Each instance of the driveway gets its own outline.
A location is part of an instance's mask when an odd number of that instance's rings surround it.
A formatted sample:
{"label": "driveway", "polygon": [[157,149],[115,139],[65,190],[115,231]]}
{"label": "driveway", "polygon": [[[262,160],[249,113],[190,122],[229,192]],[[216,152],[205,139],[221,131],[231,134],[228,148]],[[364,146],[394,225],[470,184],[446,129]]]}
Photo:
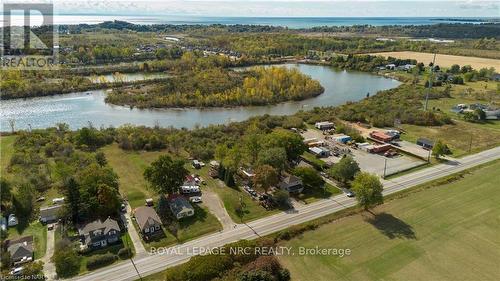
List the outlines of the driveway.
{"label": "driveway", "polygon": [[127,228],[128,232],[132,242],[135,249],[135,256],[136,258],[146,256],[148,255],[148,253],[143,245],[139,234],[136,229],[132,223],[131,214],[132,210],[129,204],[127,204],[127,212],[121,215],[121,218],[124,224]]}
{"label": "driveway", "polygon": [[223,231],[234,228],[235,223],[234,223],[224,207],[222,202],[216,193],[206,190],[204,190],[202,195],[203,205],[207,206],[210,212],[218,218],[223,227]]}
{"label": "driveway", "polygon": [[54,280],[56,279],[56,275],[55,266],[50,260],[54,253],[55,241],[55,235],[56,227],[55,227],[51,230],[47,230],[47,235],[46,252],[45,254],[40,260],[44,263],[43,270],[47,280]]}
{"label": "driveway", "polygon": [[[254,239],[302,223],[357,205],[356,199],[347,197],[341,194],[331,198],[318,201],[299,208],[293,212],[280,213],[249,222],[247,227],[240,227],[219,233],[211,234],[189,241],[181,245],[173,246],[165,251],[175,251],[179,255],[152,255],[138,259],[134,259],[136,267],[143,277],[164,270],[169,267],[188,261],[193,254],[192,247],[203,248],[214,248],[243,239]],[[500,158],[500,147],[495,148],[461,158],[458,165],[439,164],[390,180],[383,180],[384,188],[383,194],[387,195],[467,169]],[[70,280],[76,281],[113,280],[133,281],[138,278],[134,265],[129,262],[120,262],[108,267],[96,270],[84,275],[76,276]]]}

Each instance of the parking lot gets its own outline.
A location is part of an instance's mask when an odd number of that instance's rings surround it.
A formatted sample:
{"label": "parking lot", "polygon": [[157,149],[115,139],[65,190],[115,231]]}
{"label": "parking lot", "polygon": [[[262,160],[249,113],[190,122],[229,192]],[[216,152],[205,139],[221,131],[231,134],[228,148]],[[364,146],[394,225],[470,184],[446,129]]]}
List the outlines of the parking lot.
{"label": "parking lot", "polygon": [[400,140],[396,142],[399,147],[401,150],[418,156],[424,158],[422,159],[426,159],[430,156],[430,151],[423,148],[415,143],[407,142],[409,141]]}
{"label": "parking lot", "polygon": [[[352,156],[359,165],[361,170],[376,174],[380,176],[393,174],[402,171],[410,169],[426,163],[426,162],[418,158],[400,154],[392,157],[388,157],[378,154],[371,153],[357,149],[355,149],[347,145],[337,143],[333,141],[325,139],[325,135],[319,130],[309,129],[301,135],[306,139],[316,138],[319,141],[325,141],[325,146],[331,150],[333,147],[337,147],[342,150],[349,151],[348,154]],[[334,155],[320,159],[329,164],[334,164],[340,161],[343,155],[335,156]],[[421,150],[427,153],[428,152],[422,149]],[[409,144],[414,145],[413,144],[406,142]]]}

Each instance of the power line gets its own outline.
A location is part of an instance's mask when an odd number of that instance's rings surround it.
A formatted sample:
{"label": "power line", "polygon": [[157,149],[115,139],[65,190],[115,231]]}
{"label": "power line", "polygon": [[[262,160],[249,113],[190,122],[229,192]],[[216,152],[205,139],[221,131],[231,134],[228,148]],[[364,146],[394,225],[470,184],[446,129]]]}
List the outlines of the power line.
{"label": "power line", "polygon": [[432,87],[433,81],[433,73],[435,65],[435,63],[436,53],[434,53],[432,65],[430,70],[430,74],[428,82],[428,86],[427,90],[425,103],[424,110],[427,111],[428,105],[428,100],[430,92]]}

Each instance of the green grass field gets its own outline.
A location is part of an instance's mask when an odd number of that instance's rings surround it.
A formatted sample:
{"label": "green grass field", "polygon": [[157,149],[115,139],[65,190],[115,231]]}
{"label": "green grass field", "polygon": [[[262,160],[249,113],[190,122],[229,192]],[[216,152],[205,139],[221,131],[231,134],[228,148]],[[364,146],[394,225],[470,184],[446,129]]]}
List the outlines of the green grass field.
{"label": "green grass field", "polygon": [[14,152],[14,143],[16,136],[1,136],[0,139],[0,164],[1,166],[0,171],[0,175],[9,179],[10,175],[6,172],[6,168],[7,168],[10,162],[11,157]]}
{"label": "green grass field", "polygon": [[155,192],[147,188],[147,184],[143,176],[144,169],[152,162],[158,158],[164,152],[145,152],[125,151],[119,148],[117,144],[113,144],[102,149],[106,156],[109,163],[117,174],[118,174],[120,183],[120,191],[128,200],[132,208],[144,205],[146,198],[155,197]]}
{"label": "green grass field", "polygon": [[[457,157],[491,148],[500,145],[500,121],[489,121],[482,123],[474,123],[463,121],[462,116],[451,111],[452,108],[458,104],[472,104],[476,103],[487,104],[491,104],[494,106],[500,106],[500,97],[498,93],[498,82],[491,81],[487,82],[482,81],[478,82],[468,82],[464,85],[452,85],[450,98],[444,98],[429,100],[429,108],[435,108],[449,115],[454,121],[456,125],[434,126],[426,126],[404,125],[401,127],[408,132],[402,135],[403,139],[414,142],[419,138],[423,137],[435,140],[441,140],[449,145],[453,152],[453,156]],[[444,86],[437,89],[444,90]]]}
{"label": "green grass field", "polygon": [[456,120],[454,125],[430,126],[402,125],[402,128],[407,132],[400,137],[403,139],[415,143],[416,139],[423,137],[436,141],[441,140],[448,145],[452,151],[454,157],[457,157],[495,147],[500,145],[500,126],[495,127],[495,125],[489,126],[486,124],[479,124]]}
{"label": "green grass field", "polygon": [[500,160],[471,172],[455,181],[428,189],[420,188],[401,197],[390,201],[374,210],[375,216],[365,213],[349,216],[323,226],[314,231],[306,232],[303,236],[284,243],[283,246],[300,247],[341,248],[349,248],[352,254],[342,258],[330,256],[281,256],[280,260],[291,272],[292,280],[498,280],[500,259],[500,207],[500,196],[498,196],[498,183],[500,179]]}

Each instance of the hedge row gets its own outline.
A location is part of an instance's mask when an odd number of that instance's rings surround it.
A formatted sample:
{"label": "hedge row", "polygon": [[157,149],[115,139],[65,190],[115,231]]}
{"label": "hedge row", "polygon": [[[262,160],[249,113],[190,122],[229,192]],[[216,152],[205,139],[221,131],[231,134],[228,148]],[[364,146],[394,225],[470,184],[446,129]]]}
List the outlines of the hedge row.
{"label": "hedge row", "polygon": [[105,254],[90,256],[87,262],[87,269],[92,270],[105,266],[109,265],[115,262],[118,258],[117,256],[111,253],[107,253]]}

